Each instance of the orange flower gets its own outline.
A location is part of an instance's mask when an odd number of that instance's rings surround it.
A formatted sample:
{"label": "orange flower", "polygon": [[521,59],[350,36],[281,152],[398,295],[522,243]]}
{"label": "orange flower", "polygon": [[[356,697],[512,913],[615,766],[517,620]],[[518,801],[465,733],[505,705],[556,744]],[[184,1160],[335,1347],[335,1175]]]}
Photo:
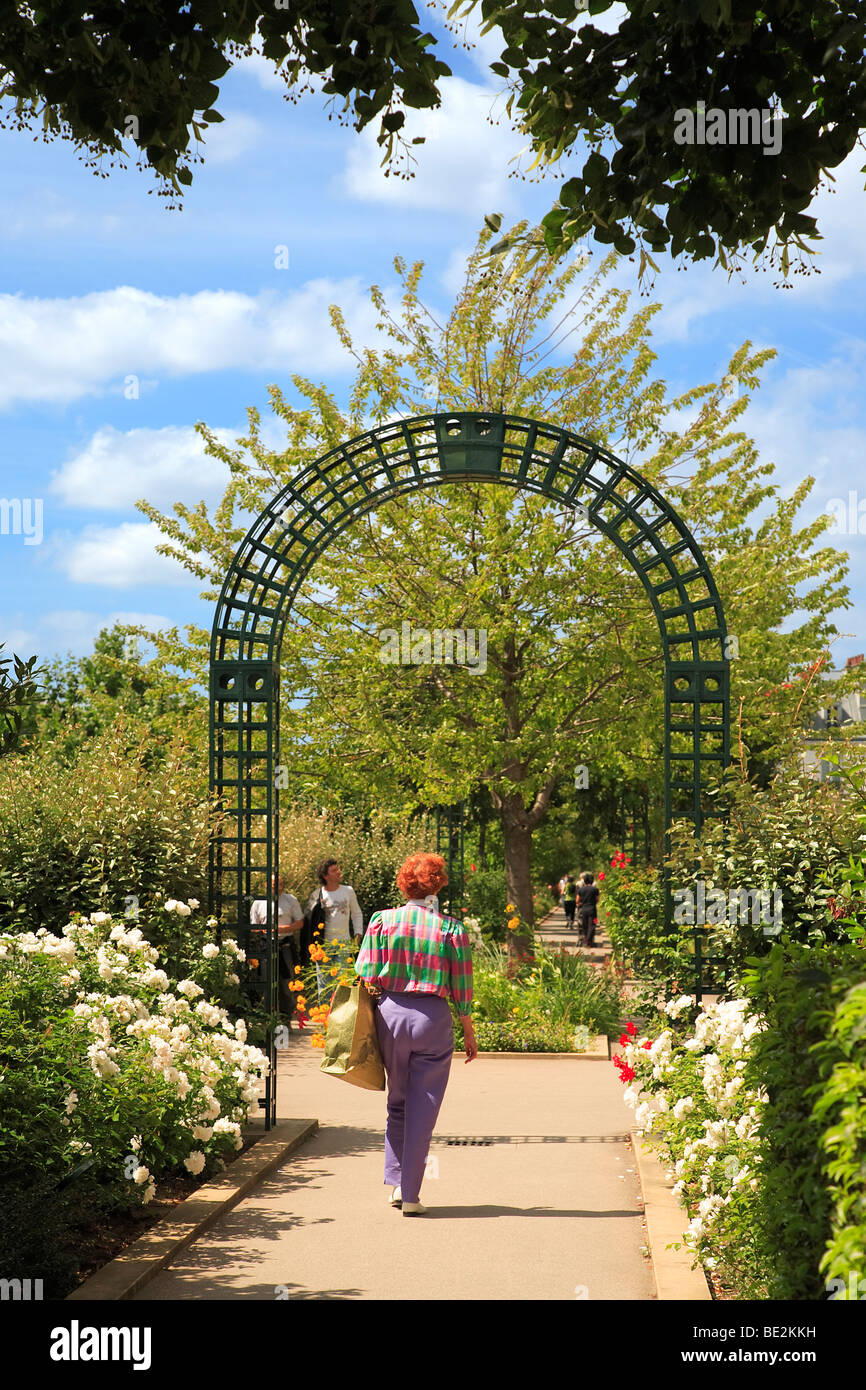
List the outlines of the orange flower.
{"label": "orange flower", "polygon": [[297,1001],[298,1009],[305,1009],[307,1001],[303,996],[299,996]]}
{"label": "orange flower", "polygon": [[339,967],[334,967],[329,971],[329,975],[332,977],[339,975]]}

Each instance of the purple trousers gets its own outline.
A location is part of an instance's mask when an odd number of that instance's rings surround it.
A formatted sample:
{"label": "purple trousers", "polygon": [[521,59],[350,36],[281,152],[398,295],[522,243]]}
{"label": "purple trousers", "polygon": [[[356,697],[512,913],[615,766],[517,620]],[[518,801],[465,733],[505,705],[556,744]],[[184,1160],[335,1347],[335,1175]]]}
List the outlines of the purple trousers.
{"label": "purple trousers", "polygon": [[454,1044],[453,1022],[447,1000],[438,995],[384,991],[376,1010],[376,1028],[388,1082],[384,1180],[387,1185],[400,1186],[403,1201],[418,1202],[430,1142],[449,1078]]}

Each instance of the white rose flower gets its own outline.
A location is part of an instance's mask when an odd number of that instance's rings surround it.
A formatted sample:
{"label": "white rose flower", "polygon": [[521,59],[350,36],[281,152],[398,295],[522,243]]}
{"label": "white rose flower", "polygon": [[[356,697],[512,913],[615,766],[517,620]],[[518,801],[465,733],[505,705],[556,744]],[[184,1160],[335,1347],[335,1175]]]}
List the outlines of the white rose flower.
{"label": "white rose flower", "polygon": [[189,908],[194,910],[198,908],[200,904],[199,900],[192,898],[187,900]]}
{"label": "white rose flower", "polygon": [[204,994],[204,990],[194,981],[187,979],[178,983],[177,988],[177,992],[189,998],[194,998]]}
{"label": "white rose flower", "polygon": [[168,912],[172,912],[176,910],[178,904],[176,900],[172,899],[167,899],[164,905],[164,910]]}
{"label": "white rose flower", "polygon": [[197,1124],[193,1127],[193,1138],[198,1141],[206,1142],[211,1139],[213,1132],[213,1127]]}
{"label": "white rose flower", "polygon": [[140,1166],[133,1172],[133,1181],[138,1185],[143,1185],[148,1182],[151,1176],[149,1170],[146,1166]]}
{"label": "white rose flower", "polygon": [[187,905],[181,902],[177,902],[175,910],[180,917],[188,917],[191,913],[192,909]]}
{"label": "white rose flower", "polygon": [[206,1162],[204,1154],[199,1151],[193,1151],[184,1161],[184,1165],[191,1174],[196,1175],[202,1171]]}
{"label": "white rose flower", "polygon": [[142,1193],[142,1203],[145,1204],[149,1203],[155,1196],[156,1187],[154,1182],[152,1179]]}
{"label": "white rose flower", "polygon": [[219,955],[219,948],[216,944],[211,942],[206,944],[203,948],[202,953],[203,957],[207,959],[213,959]]}
{"label": "white rose flower", "polygon": [[111,921],[111,913],[97,912],[91,914],[90,920],[92,924],[99,926],[103,925],[107,922]]}
{"label": "white rose flower", "polygon": [[65,1107],[67,1115],[70,1115],[74,1110],[78,1103],[79,1098],[77,1093],[75,1090],[71,1090],[67,1096],[65,1102]]}
{"label": "white rose flower", "polygon": [[151,968],[143,972],[140,978],[141,984],[146,987],[158,988],[162,990],[166,989],[169,981],[166,973],[162,970]]}

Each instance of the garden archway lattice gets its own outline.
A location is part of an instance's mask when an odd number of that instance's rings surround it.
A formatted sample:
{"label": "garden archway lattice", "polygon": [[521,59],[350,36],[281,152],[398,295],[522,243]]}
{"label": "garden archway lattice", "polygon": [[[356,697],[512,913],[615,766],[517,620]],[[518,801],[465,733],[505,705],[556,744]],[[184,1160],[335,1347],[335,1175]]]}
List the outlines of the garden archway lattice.
{"label": "garden archway lattice", "polygon": [[[538,493],[579,511],[624,554],[641,580],[659,624],[664,659],[665,723],[664,741],[665,827],[675,818],[690,819],[697,829],[715,809],[706,803],[707,778],[729,762],[729,664],[725,620],[719,595],[703,553],[681,518],[650,482],[607,450],[568,429],[521,417],[478,411],[427,414],[379,426],[331,450],[292,479],[265,508],[240,544],[223,585],[212,631],[210,682],[210,783],[225,816],[211,849],[211,908],[244,947],[248,945],[251,900],[258,895],[267,898],[270,949],[261,952],[249,985],[274,1015],[277,1009],[277,929],[267,886],[278,869],[279,795],[277,772],[279,730],[279,655],[285,625],[298,590],[314,562],[353,520],[401,494],[461,481],[492,482]],[[264,1104],[268,1128],[276,1117],[276,1052],[273,1037],[269,1045],[271,1067]]]}

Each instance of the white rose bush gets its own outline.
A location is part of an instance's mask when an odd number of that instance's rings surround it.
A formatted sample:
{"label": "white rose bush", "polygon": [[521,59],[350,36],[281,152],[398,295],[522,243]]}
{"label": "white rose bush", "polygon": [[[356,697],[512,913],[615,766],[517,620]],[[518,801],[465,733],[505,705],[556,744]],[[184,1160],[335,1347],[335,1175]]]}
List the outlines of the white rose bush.
{"label": "white rose bush", "polygon": [[628,1024],[614,1060],[625,1086],[625,1102],[634,1109],[637,1132],[658,1144],[676,1195],[690,1220],[683,1240],[703,1268],[714,1271],[723,1287],[736,1286],[739,1297],[762,1298],[762,1254],[756,1245],[762,1152],[759,1120],[768,1095],[752,1076],[751,1040],[767,1026],[760,1016],[749,1012],[747,1000],[733,999],[703,1006],[691,1025],[687,1020],[696,1010],[694,999],[684,995],[664,1006],[669,1025],[652,1038],[638,1034],[633,1024]]}
{"label": "white rose bush", "polygon": [[[240,998],[237,969],[244,956],[234,942],[195,944],[198,959],[184,962],[188,977],[175,983],[159,965],[159,954],[138,925],[99,912],[73,918],[60,937],[44,929],[0,935],[0,1145],[3,1196],[36,1182],[46,1189],[86,1191],[99,1207],[149,1203],[162,1176],[206,1173],[217,1169],[242,1146],[243,1121],[259,1113],[268,1063],[266,1053],[247,1042],[247,1023],[221,1001]],[[198,903],[169,900],[164,907],[182,919],[197,911]]]}

